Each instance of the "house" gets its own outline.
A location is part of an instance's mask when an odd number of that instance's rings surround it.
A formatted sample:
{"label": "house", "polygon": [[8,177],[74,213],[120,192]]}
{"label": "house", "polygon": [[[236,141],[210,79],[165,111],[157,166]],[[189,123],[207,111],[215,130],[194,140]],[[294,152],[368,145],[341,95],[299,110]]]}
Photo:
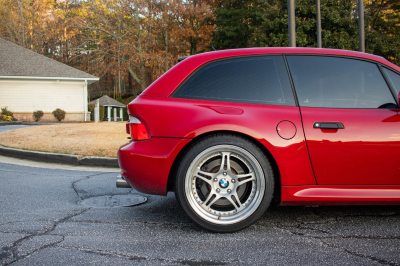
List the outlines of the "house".
{"label": "house", "polygon": [[0,39],[0,107],[6,107],[14,113],[14,117],[21,121],[33,121],[32,115],[34,111],[41,110],[45,113],[41,121],[56,121],[52,113],[55,109],[60,108],[67,112],[64,121],[89,121],[88,106],[88,98],[87,85],[99,80],[99,78],[39,54],[7,41]]}

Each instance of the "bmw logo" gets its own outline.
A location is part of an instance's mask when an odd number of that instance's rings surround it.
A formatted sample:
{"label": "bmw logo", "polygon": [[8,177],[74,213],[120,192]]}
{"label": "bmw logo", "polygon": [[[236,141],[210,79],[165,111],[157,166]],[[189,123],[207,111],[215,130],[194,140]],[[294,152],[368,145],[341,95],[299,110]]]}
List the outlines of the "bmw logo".
{"label": "bmw logo", "polygon": [[221,188],[225,188],[228,187],[229,183],[225,178],[224,178],[220,180],[219,184]]}

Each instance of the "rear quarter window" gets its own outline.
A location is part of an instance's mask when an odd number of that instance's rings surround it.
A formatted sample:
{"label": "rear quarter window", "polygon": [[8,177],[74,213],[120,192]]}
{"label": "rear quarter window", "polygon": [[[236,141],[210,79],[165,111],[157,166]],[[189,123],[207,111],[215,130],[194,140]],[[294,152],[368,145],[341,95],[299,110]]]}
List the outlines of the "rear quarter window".
{"label": "rear quarter window", "polygon": [[196,71],[180,86],[172,96],[173,98],[194,99],[215,101],[248,103],[278,105],[294,106],[295,104],[285,64],[282,56],[258,56],[256,57],[245,57],[220,60],[213,62],[207,64]]}

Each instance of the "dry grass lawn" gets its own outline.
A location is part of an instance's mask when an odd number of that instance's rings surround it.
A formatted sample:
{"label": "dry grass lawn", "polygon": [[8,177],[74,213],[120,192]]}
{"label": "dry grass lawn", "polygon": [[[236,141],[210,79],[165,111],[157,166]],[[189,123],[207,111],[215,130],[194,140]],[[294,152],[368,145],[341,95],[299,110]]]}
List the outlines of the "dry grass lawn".
{"label": "dry grass lawn", "polygon": [[105,122],[101,123],[43,125],[32,127],[18,129],[4,132],[0,134],[0,145],[14,148],[39,151],[89,156],[116,157],[118,149],[120,146],[128,142],[125,126],[125,122]]}

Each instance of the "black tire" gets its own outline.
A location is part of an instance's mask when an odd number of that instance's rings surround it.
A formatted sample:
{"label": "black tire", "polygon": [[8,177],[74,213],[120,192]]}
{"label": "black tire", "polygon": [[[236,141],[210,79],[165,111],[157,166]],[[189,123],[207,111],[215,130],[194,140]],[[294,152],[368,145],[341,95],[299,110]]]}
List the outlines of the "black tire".
{"label": "black tire", "polygon": [[202,227],[210,231],[221,233],[233,232],[244,229],[258,220],[267,210],[272,200],[274,188],[274,178],[272,169],[268,159],[260,148],[251,141],[235,134],[224,134],[220,133],[208,136],[193,143],[183,156],[177,170],[175,181],[175,194],[178,201],[189,218]]}

